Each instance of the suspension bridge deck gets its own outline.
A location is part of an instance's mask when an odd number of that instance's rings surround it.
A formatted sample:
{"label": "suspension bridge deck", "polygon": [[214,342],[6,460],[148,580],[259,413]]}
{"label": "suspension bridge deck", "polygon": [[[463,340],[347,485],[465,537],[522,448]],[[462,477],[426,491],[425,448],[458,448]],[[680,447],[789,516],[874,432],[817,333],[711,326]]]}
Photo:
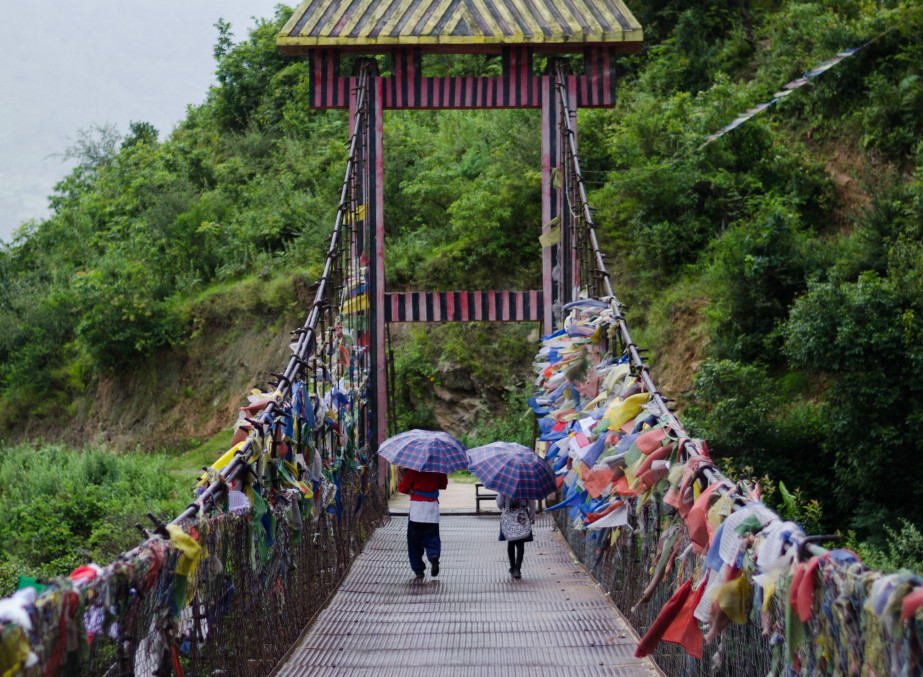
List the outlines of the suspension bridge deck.
{"label": "suspension bridge deck", "polygon": [[497,516],[447,516],[441,522],[442,547],[440,577],[414,581],[406,556],[406,518],[394,517],[374,534],[328,606],[292,650],[274,677],[338,676],[365,677],[506,677],[521,675],[532,677],[597,677],[654,677],[660,673],[651,660],[633,658],[637,636],[581,565],[577,563],[547,514],[536,521],[535,542],[526,545],[522,580],[510,579],[505,544],[497,542],[499,520]]}

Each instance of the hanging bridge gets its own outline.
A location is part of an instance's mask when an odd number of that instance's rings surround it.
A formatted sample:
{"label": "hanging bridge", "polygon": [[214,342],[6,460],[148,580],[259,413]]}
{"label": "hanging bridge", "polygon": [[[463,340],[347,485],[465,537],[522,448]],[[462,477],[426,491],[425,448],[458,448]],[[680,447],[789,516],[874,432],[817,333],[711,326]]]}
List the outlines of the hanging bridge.
{"label": "hanging bridge", "polygon": [[[349,109],[349,157],[325,262],[305,324],[293,334],[291,359],[252,410],[234,446],[203,475],[190,506],[167,525],[155,519],[142,544],[104,566],[86,565],[64,580],[33,582],[0,604],[0,676],[41,675],[247,677],[328,675],[497,677],[518,671],[530,675],[669,675],[918,674],[922,650],[916,609],[906,610],[923,581],[869,572],[849,551],[828,551],[761,505],[755,486],[724,477],[710,460],[705,443],[687,436],[634,344],[600,250],[580,168],[576,110],[615,105],[617,54],[640,49],[642,29],[620,0],[304,0],[278,38],[281,51],[309,58],[311,106]],[[536,415],[542,417],[536,448],[560,473],[557,511],[540,515],[519,581],[507,576],[496,516],[445,516],[442,574],[417,583],[406,564],[405,519],[388,513],[394,472],[375,450],[396,429],[388,327],[392,322],[538,322],[547,335],[537,363]],[[518,107],[542,110],[542,289],[387,292],[384,281],[383,112],[388,109],[481,109]],[[428,77],[421,66],[423,53],[485,53],[502,55],[502,75],[495,77]],[[580,412],[606,399],[605,422],[573,429]],[[391,75],[380,77],[375,53],[391,56]],[[582,72],[574,74],[566,54],[582,53]],[[546,73],[533,72],[535,55],[548,56]],[[617,454],[626,438],[642,451]],[[616,396],[617,377],[628,385]],[[563,333],[577,351],[562,346]]]}

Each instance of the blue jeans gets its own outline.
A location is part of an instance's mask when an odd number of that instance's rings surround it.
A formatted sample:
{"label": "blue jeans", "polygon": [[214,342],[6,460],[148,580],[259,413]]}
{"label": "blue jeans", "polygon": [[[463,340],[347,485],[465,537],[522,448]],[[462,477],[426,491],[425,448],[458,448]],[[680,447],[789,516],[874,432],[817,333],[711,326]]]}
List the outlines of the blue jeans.
{"label": "blue jeans", "polygon": [[441,546],[438,523],[421,523],[408,521],[407,539],[409,560],[412,570],[417,573],[425,571],[425,565],[423,559],[424,550],[429,561],[440,556]]}

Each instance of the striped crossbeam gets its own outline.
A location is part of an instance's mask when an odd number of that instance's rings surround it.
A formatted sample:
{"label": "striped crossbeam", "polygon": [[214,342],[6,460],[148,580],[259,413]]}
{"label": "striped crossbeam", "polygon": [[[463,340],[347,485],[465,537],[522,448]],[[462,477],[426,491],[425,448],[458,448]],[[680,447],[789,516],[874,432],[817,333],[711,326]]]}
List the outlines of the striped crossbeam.
{"label": "striped crossbeam", "polygon": [[470,53],[477,50],[488,51],[501,45],[518,44],[533,44],[547,51],[561,51],[577,45],[596,44],[615,44],[623,51],[638,51],[643,38],[641,26],[621,0],[303,0],[279,34],[277,44],[284,54],[303,54],[304,50],[319,47],[336,47],[368,52],[397,44],[418,46],[435,51]]}
{"label": "striped crossbeam", "polygon": [[[385,109],[478,109],[501,108],[539,108],[542,104],[542,91],[553,86],[551,77],[532,75],[532,47],[512,47],[502,49],[502,77],[422,77],[420,49],[392,49],[392,75],[382,79]],[[576,85],[577,107],[613,107],[616,101],[616,49],[607,46],[583,48],[586,74],[572,77]],[[309,66],[312,77],[309,83],[309,101],[313,108],[347,108],[350,88],[348,78],[339,76],[338,54],[328,48],[310,51]]]}
{"label": "striped crossbeam", "polygon": [[390,322],[432,322],[471,321],[509,322],[539,322],[543,320],[543,309],[544,295],[542,291],[512,292],[508,291],[466,292],[402,292],[385,294],[385,321]]}

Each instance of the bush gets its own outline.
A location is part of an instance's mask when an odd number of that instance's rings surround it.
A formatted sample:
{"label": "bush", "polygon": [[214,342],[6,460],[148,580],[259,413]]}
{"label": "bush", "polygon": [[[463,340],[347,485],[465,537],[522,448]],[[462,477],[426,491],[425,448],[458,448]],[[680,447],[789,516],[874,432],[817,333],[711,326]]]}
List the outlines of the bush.
{"label": "bush", "polygon": [[[526,446],[531,442],[532,418],[520,421],[522,405],[529,396],[521,394],[528,378],[527,368],[534,354],[536,344],[528,339],[535,325],[525,324],[498,325],[472,323],[447,323],[439,325],[413,326],[401,338],[394,337],[394,352],[396,380],[395,398],[397,404],[398,430],[436,427],[432,406],[435,386],[458,387],[478,392],[486,402],[492,402],[487,413],[479,416],[477,440],[486,439],[484,435],[512,435],[516,440],[527,439]],[[441,382],[445,375],[441,367],[448,367],[453,374],[461,374],[466,384],[448,384]],[[488,441],[505,438],[496,437]]]}
{"label": "bush", "polygon": [[127,363],[137,356],[172,342],[178,335],[179,328],[167,302],[159,300],[151,282],[152,278],[139,263],[108,274],[98,269],[78,276],[75,286],[76,303],[82,315],[75,333],[100,368],[113,368]]}
{"label": "bush", "polygon": [[762,214],[752,221],[738,224],[724,235],[716,246],[715,273],[722,293],[709,309],[717,335],[719,348],[737,360],[760,360],[777,362],[777,347],[767,345],[767,340],[779,321],[786,318],[788,309],[795,297],[805,289],[808,271],[812,268],[812,252],[802,231],[797,214],[785,209],[777,200],[770,200]]}
{"label": "bush", "polygon": [[167,472],[165,457],[136,454],[121,456],[103,448],[91,448],[81,452],[58,446],[22,446],[0,448],[0,512],[6,517],[0,525],[0,562],[7,562],[0,568],[8,578],[12,569],[22,575],[43,575],[68,573],[77,565],[90,561],[106,563],[117,554],[136,545],[140,536],[131,525],[142,520],[145,513],[150,511],[162,518],[169,518],[183,509],[181,478]]}
{"label": "bush", "polygon": [[923,399],[923,247],[919,243],[902,242],[892,249],[888,279],[871,272],[863,273],[855,283],[838,279],[809,285],[808,293],[794,303],[786,329],[785,353],[797,364],[816,372],[829,374],[832,381],[824,410],[825,448],[836,457],[837,494],[842,508],[853,512],[852,527],[867,535],[898,516],[923,523],[923,490],[918,483],[900,479],[923,475],[923,417],[918,403]]}
{"label": "bush", "polygon": [[817,469],[832,466],[832,455],[823,446],[822,412],[814,405],[803,403],[798,395],[804,384],[790,378],[772,379],[768,368],[760,363],[744,364],[728,360],[704,360],[695,376],[693,392],[685,398],[688,404],[683,413],[683,419],[691,434],[706,438],[713,457],[731,463],[736,467],[750,467],[760,474],[766,474],[792,488],[795,493],[820,502],[824,507],[825,518],[835,525],[841,517],[836,508],[834,478]]}
{"label": "bush", "polygon": [[869,89],[870,106],[864,111],[863,122],[866,132],[865,143],[878,147],[892,157],[898,157],[908,154],[923,134],[923,79],[919,73],[910,72],[903,75],[898,82],[881,75],[876,75],[870,78]]}
{"label": "bush", "polygon": [[884,527],[887,537],[886,547],[876,547],[871,544],[864,544],[860,548],[860,553],[865,564],[872,568],[892,572],[902,569],[910,570],[919,575],[923,575],[923,535],[917,527],[909,521],[902,519],[900,532],[889,526]]}
{"label": "bush", "polygon": [[528,403],[528,394],[514,391],[506,394],[502,413],[498,413],[496,408],[491,418],[479,421],[477,429],[471,433],[463,435],[460,440],[468,448],[485,445],[498,441],[520,444],[528,448],[532,448],[535,423],[535,416],[531,407]]}

